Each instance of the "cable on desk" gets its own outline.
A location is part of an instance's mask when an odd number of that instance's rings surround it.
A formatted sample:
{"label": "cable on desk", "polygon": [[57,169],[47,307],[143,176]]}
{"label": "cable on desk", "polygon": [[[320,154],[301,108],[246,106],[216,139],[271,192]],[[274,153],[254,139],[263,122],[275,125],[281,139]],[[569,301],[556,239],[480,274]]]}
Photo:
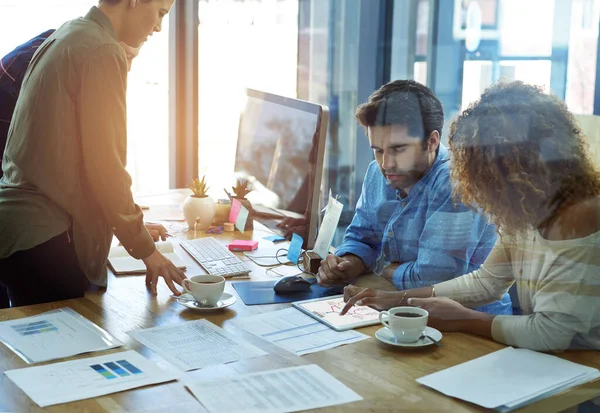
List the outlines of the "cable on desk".
{"label": "cable on desk", "polygon": [[[255,260],[266,259],[276,259],[279,265],[286,265],[287,263],[281,261],[280,258],[287,255],[288,250],[284,248],[280,248],[282,249],[277,250],[275,254],[277,255],[256,256],[252,255],[248,255],[244,252],[243,251],[243,255],[247,257],[257,265],[261,267],[272,267],[278,265],[276,264],[261,264]],[[284,252],[283,254],[279,254],[282,250]]]}
{"label": "cable on desk", "polygon": [[[252,259],[253,262],[259,266],[264,267],[270,267],[266,272],[266,273],[270,271],[277,274],[274,270],[273,265],[269,264],[267,265],[258,263],[253,259],[270,259],[275,258],[280,265],[288,265],[290,261],[284,262],[279,259],[282,257],[287,256],[288,249],[284,248],[281,248],[276,251],[274,256],[252,256],[244,254],[248,258]],[[316,278],[316,274],[306,270],[299,265],[304,262],[305,257],[302,255],[306,253],[306,250],[301,250],[300,256],[298,261],[296,265],[300,272],[304,274],[309,274]],[[281,251],[284,254],[280,254]],[[282,274],[278,276],[283,276]]]}
{"label": "cable on desk", "polygon": [[305,255],[302,254],[304,254],[308,251],[306,250],[301,250],[300,258],[299,259],[297,264],[296,265],[298,268],[302,273],[311,275],[316,278],[316,274],[309,271],[305,271],[307,270],[302,268],[300,266],[301,261],[303,263],[305,259]]}

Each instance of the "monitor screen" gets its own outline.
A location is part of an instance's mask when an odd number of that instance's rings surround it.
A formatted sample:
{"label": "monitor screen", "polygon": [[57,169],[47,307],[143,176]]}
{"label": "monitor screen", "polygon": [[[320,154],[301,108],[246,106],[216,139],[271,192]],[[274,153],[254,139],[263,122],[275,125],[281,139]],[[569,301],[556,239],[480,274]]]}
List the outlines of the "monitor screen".
{"label": "monitor screen", "polygon": [[310,248],[314,242],[319,215],[318,211],[326,133],[328,122],[328,109],[320,105],[249,89],[246,96],[246,101],[240,120],[235,164],[234,169],[236,178],[248,180],[252,192],[246,196],[257,213],[256,219],[260,221],[260,214],[284,217],[305,218],[307,231],[300,234]]}

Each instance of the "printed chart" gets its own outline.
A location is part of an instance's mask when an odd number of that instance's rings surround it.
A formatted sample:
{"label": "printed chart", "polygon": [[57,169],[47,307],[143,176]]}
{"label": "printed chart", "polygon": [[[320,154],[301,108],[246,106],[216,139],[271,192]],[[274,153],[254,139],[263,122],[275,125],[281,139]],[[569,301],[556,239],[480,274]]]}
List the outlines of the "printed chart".
{"label": "printed chart", "polygon": [[46,320],[43,320],[35,322],[13,325],[11,326],[19,335],[24,336],[58,331],[58,328],[48,321]]}
{"label": "printed chart", "polygon": [[108,362],[104,364],[95,364],[90,366],[92,369],[108,380],[115,379],[119,377],[127,377],[133,375],[142,374],[143,372],[132,364],[126,360],[120,360],[113,362]]}
{"label": "printed chart", "polygon": [[120,342],[94,324],[71,309],[65,308],[38,315],[15,320],[0,321],[0,340],[28,363],[34,363],[68,357],[86,352],[101,351],[121,346]]}
{"label": "printed chart", "polygon": [[170,381],[176,378],[174,374],[163,370],[134,351],[124,352],[51,364],[8,371],[4,373],[41,407],[99,396],[152,384]]}

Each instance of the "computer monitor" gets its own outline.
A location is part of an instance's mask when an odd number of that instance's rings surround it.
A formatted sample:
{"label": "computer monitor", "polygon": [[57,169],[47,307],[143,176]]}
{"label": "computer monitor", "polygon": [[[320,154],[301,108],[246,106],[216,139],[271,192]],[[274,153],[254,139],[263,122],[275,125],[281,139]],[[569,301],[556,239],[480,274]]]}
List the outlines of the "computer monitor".
{"label": "computer monitor", "polygon": [[247,88],[245,105],[240,117],[234,173],[237,179],[247,179],[253,191],[247,196],[255,212],[254,219],[261,221],[261,217],[283,219],[287,217],[296,218],[304,222],[302,229],[296,228],[296,232],[304,238],[306,249],[312,248],[315,241],[320,218],[319,207],[325,145],[329,116],[329,109],[325,106]]}

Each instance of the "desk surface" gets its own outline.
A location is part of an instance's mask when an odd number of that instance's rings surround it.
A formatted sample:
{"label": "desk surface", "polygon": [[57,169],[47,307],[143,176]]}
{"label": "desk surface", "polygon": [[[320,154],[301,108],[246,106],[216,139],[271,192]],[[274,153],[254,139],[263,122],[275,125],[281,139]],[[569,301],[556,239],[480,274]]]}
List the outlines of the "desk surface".
{"label": "desk surface", "polygon": [[[125,334],[131,330],[204,318],[245,339],[270,353],[268,356],[203,369],[187,373],[192,378],[207,379],[305,364],[317,364],[362,396],[363,401],[317,410],[324,412],[394,412],[398,411],[423,412],[473,412],[486,410],[477,406],[447,397],[418,384],[415,379],[506,347],[493,341],[459,333],[446,333],[443,338],[444,348],[432,346],[415,350],[398,349],[381,343],[373,337],[378,326],[359,329],[372,339],[300,357],[288,353],[233,326],[232,319],[284,308],[290,304],[247,306],[239,299],[234,305],[223,311],[214,313],[197,313],[178,304],[162,282],[157,297],[151,296],[146,290],[143,276],[114,276],[110,273],[108,290],[88,292],[84,298],[4,310],[0,310],[0,320],[16,319],[63,307],[69,307],[108,331],[130,348],[157,362],[161,359]],[[179,381],[41,409],[36,405],[2,373],[0,377],[0,412],[44,411],[65,412],[157,412],[206,411]],[[600,395],[600,379],[531,405],[518,412],[558,412]],[[568,351],[558,357],[600,369],[600,354],[596,351]],[[28,366],[5,346],[0,343],[0,372]],[[270,233],[266,228],[256,224],[254,231],[245,233],[226,233],[216,236],[223,243],[242,238],[259,240]],[[181,202],[182,192],[175,192],[165,195],[138,199],[145,205],[173,205]],[[205,273],[177,244],[176,250],[188,265],[187,276]],[[252,279],[258,280],[269,278],[261,267],[242,257],[252,269]],[[146,213],[149,219],[156,219],[161,207],[151,207]],[[193,232],[181,232],[176,236],[181,239],[192,238]],[[225,291],[236,294],[229,282]]]}

